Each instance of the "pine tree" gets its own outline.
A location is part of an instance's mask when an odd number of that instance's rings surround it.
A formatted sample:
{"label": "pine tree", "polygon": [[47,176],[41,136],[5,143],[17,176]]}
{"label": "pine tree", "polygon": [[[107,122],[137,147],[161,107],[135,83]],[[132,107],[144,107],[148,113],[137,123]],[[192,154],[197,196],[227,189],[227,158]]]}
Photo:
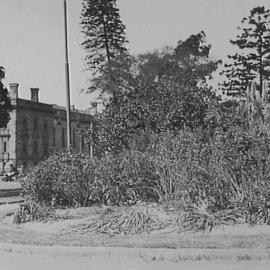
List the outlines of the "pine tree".
{"label": "pine tree", "polygon": [[242,19],[241,26],[239,27],[240,33],[235,40],[230,40],[231,44],[235,45],[239,48],[239,53],[228,56],[232,63],[225,65],[224,72],[226,76],[226,80],[223,85],[224,92],[228,95],[241,96],[245,95],[246,90],[249,84],[254,78],[258,78],[260,93],[262,93],[263,84],[263,80],[268,78],[270,74],[269,70],[270,62],[270,10],[266,9],[263,7],[257,7],[252,9],[248,17]]}
{"label": "pine tree", "polygon": [[118,56],[122,53],[127,51],[125,45],[127,41],[125,33],[125,27],[121,20],[119,13],[119,10],[116,5],[116,0],[83,0],[83,7],[81,15],[82,15],[81,19],[82,31],[85,35],[85,40],[82,45],[86,51],[87,55],[85,59],[89,69],[91,69],[97,72],[106,64]]}

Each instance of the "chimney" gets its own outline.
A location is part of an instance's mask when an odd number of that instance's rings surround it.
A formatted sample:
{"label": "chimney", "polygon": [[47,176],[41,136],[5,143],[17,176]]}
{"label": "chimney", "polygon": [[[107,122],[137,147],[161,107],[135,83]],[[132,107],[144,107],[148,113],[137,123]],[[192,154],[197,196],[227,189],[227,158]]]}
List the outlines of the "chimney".
{"label": "chimney", "polygon": [[17,83],[12,83],[8,84],[10,85],[10,98],[13,99],[18,99],[18,90],[19,84]]}
{"label": "chimney", "polygon": [[31,94],[31,101],[34,102],[39,102],[39,95],[38,97],[39,88],[30,88]]}

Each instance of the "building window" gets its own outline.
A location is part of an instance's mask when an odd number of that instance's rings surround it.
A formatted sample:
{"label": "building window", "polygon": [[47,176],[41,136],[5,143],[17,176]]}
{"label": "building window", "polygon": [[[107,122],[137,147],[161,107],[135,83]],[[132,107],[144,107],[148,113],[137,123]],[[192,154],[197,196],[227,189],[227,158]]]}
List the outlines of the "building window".
{"label": "building window", "polygon": [[76,131],[77,130],[73,129],[73,148],[77,147],[76,146]]}
{"label": "building window", "polygon": [[22,123],[22,134],[23,138],[28,139],[28,123],[27,118],[23,118]]}
{"label": "building window", "polygon": [[27,149],[27,145],[23,145],[22,147],[23,155],[27,155],[28,153]]}
{"label": "building window", "polygon": [[47,119],[44,119],[43,126],[43,134],[44,134],[48,135],[48,123]]}
{"label": "building window", "polygon": [[39,120],[35,119],[33,121],[33,127],[35,130],[38,129],[38,121]]}
{"label": "building window", "polygon": [[54,148],[56,145],[56,130],[54,126],[52,129],[52,144]]}
{"label": "building window", "polygon": [[8,143],[4,142],[3,147],[3,152],[6,153],[7,151],[7,144]]}
{"label": "building window", "polygon": [[45,142],[43,148],[44,146],[44,152],[43,152],[45,157],[47,157],[49,154],[48,148],[48,144],[46,143]]}
{"label": "building window", "polygon": [[44,130],[46,130],[46,132],[48,127],[48,123],[47,119],[44,119]]}
{"label": "building window", "polygon": [[23,163],[23,173],[26,173],[27,171],[28,164],[25,160]]}
{"label": "building window", "polygon": [[66,144],[65,135],[65,128],[62,128],[62,147],[65,147],[66,146],[65,142]]}
{"label": "building window", "polygon": [[37,155],[38,151],[38,147],[37,142],[34,142],[33,149],[33,154],[36,155]]}
{"label": "building window", "polygon": [[37,138],[39,136],[38,123],[38,121],[39,120],[35,119],[33,121],[33,132]]}

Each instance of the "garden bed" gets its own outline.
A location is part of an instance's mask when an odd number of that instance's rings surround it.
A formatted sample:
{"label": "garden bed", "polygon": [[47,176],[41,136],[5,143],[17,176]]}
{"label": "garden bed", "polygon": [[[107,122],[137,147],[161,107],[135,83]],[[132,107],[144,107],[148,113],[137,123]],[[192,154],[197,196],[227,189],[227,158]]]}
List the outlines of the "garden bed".
{"label": "garden bed", "polygon": [[[101,218],[102,214],[109,210],[99,207],[77,208],[66,210],[58,210],[56,213],[56,219],[45,222],[36,221],[18,225],[12,224],[12,214],[15,210],[15,206],[5,210],[1,210],[0,238],[2,243],[14,243],[34,245],[49,245],[82,246],[136,247],[159,248],[211,248],[216,249],[239,248],[270,248],[270,226],[264,225],[249,226],[245,224],[240,224],[232,226],[215,227],[211,233],[207,233],[201,232],[197,233],[187,232],[179,232],[179,228],[172,223],[165,228],[160,228],[150,231],[135,233],[137,232],[127,234],[123,233],[115,234],[102,233],[92,229],[87,230],[87,225],[94,223]],[[122,209],[114,206],[112,211],[121,213]],[[161,217],[164,222],[170,222],[165,215]]]}

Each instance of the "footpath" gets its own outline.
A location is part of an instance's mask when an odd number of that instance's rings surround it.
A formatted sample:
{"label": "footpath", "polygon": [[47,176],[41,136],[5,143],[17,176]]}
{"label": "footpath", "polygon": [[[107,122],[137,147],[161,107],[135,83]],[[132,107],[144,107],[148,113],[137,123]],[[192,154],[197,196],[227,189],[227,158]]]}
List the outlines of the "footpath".
{"label": "footpath", "polygon": [[185,261],[202,262],[210,262],[217,261],[224,262],[259,261],[269,261],[270,265],[270,249],[172,249],[150,248],[132,248],[110,247],[87,247],[53,246],[37,246],[16,244],[0,243],[0,253],[13,253],[25,255],[42,255],[52,257],[50,256],[73,258],[80,258],[78,257],[86,258],[105,259],[107,260],[112,258],[117,259],[125,258],[131,260],[136,260],[141,259],[145,261],[156,261],[181,262]]}
{"label": "footpath", "polygon": [[22,201],[20,194],[22,190],[20,182],[6,182],[0,181],[0,205],[6,204],[17,203]]}

